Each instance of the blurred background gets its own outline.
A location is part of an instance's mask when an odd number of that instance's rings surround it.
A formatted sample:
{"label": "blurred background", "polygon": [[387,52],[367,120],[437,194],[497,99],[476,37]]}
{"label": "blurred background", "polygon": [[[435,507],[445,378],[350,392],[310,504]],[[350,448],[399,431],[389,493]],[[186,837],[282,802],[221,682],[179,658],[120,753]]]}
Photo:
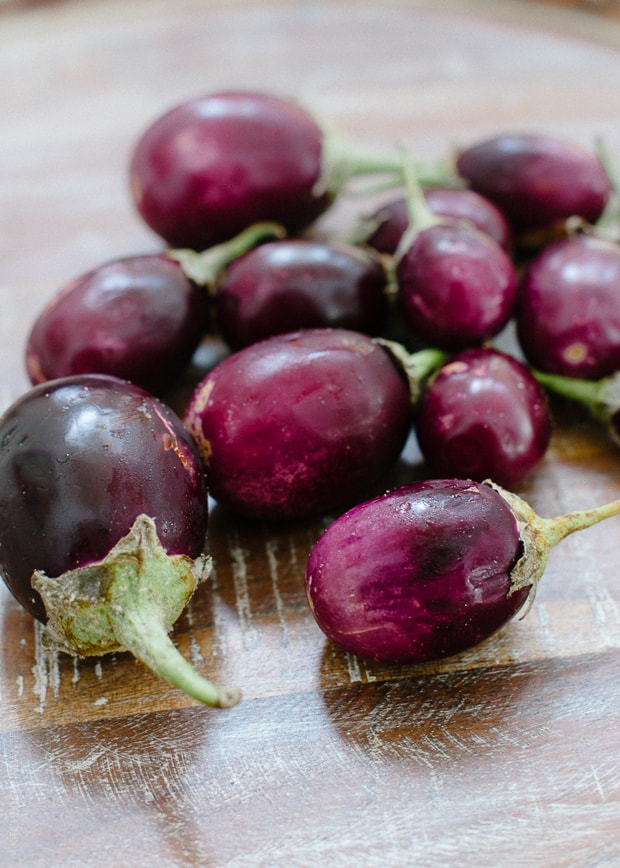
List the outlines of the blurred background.
{"label": "blurred background", "polygon": [[[533,3],[543,5],[548,5],[582,10],[600,14],[602,13],[610,16],[620,17],[620,0],[500,0],[502,5],[513,2]],[[27,8],[58,5],[83,5],[97,0],[0,0],[0,11],[13,11]]]}

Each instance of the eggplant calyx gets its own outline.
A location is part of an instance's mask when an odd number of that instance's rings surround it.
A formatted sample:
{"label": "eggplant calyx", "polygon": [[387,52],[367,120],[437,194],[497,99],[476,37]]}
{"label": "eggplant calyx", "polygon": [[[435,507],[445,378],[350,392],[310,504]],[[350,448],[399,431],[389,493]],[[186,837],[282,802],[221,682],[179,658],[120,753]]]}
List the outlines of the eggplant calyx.
{"label": "eggplant calyx", "polygon": [[519,531],[522,548],[521,554],[510,572],[511,583],[509,595],[522,588],[530,588],[527,607],[524,615],[528,612],[533,602],[538,583],[545,570],[549,551],[562,540],[573,533],[595,525],[606,519],[620,514],[620,498],[590,509],[572,511],[550,518],[539,517],[530,506],[517,495],[502,488],[490,480],[484,480],[485,484],[496,490],[509,506],[515,518]]}
{"label": "eggplant calyx", "polygon": [[510,572],[511,581],[508,596],[523,588],[530,588],[527,605],[523,617],[529,610],[533,602],[538,584],[545,570],[549,548],[549,543],[545,533],[546,519],[541,519],[525,501],[517,495],[503,488],[490,480],[485,480],[485,484],[489,485],[506,501],[512,512],[517,524],[521,546],[521,553]]}
{"label": "eggplant calyx", "polygon": [[41,636],[47,647],[81,657],[92,656],[127,650],[162,678],[202,703],[217,707],[231,707],[239,701],[240,695],[237,689],[219,688],[201,676],[180,653],[168,635],[201,579],[211,571],[211,559],[205,555],[194,560],[184,555],[168,555],[159,540],[153,518],[140,514],[126,536],[121,539],[101,561],[69,571],[57,577],[51,577],[40,571],[35,571],[31,584],[42,596],[48,619]]}

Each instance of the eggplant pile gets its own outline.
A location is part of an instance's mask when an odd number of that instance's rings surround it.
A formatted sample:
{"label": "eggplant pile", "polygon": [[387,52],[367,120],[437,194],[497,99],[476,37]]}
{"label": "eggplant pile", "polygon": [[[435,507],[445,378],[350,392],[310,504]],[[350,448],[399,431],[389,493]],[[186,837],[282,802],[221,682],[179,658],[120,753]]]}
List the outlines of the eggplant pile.
{"label": "eggplant pile", "polygon": [[[139,137],[127,162],[131,196],[137,214],[161,241],[162,251],[105,262],[66,282],[35,317],[23,353],[32,386],[0,418],[0,574],[18,601],[41,623],[49,645],[82,657],[127,649],[157,673],[207,706],[230,707],[240,699],[237,689],[217,687],[195,671],[167,635],[211,563],[206,547],[209,496],[233,517],[276,524],[322,516],[329,524],[310,549],[304,589],[316,623],[330,640],[353,654],[384,663],[415,663],[457,654],[488,638],[532,600],[550,549],[565,536],[620,512],[620,501],[543,520],[515,493],[544,461],[554,425],[549,392],[581,401],[617,436],[616,374],[620,367],[620,247],[612,232],[598,230],[615,199],[610,177],[595,151],[546,135],[504,133],[459,149],[451,158],[422,168],[398,147],[377,153],[326,131],[307,108],[272,93],[230,91],[199,96],[163,112]],[[353,180],[363,175],[378,177],[390,194],[382,205],[361,213],[348,239],[321,236],[315,225]],[[164,399],[184,375],[204,339],[216,335],[226,354],[196,381],[180,415]],[[417,438],[427,475],[376,496],[411,436]],[[513,324],[519,352],[510,355],[493,341]]]}

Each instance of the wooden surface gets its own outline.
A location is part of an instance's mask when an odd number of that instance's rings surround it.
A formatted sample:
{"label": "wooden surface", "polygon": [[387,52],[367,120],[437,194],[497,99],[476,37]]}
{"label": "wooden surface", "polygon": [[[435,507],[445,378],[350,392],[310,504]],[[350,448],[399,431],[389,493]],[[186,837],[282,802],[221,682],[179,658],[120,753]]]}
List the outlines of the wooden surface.
{"label": "wooden surface", "polygon": [[[228,712],[198,707],[124,655],[81,663],[43,651],[37,627],[0,586],[0,864],[10,866],[249,866],[615,866],[620,859],[620,518],[578,534],[554,550],[532,611],[476,650],[445,662],[416,668],[372,667],[331,647],[314,624],[302,593],[305,555],[328,518],[283,529],[231,521],[213,509],[209,538],[216,569],[178,624],[174,637],[183,653],[213,680],[242,687],[243,703]],[[22,360],[25,337],[35,313],[60,284],[109,258],[160,247],[129,204],[126,171],[130,147],[145,125],[169,105],[199,92],[230,86],[258,87],[294,95],[362,141],[378,145],[404,141],[423,157],[443,156],[452,145],[506,129],[537,129],[570,136],[587,145],[600,136],[620,160],[620,29],[616,4],[509,2],[203,2],[187,0],[86,0],[62,3],[0,5],[0,410],[28,387]],[[583,412],[559,406],[552,445],[545,463],[521,492],[543,516],[600,503],[620,494],[620,453]],[[324,221],[324,230],[346,233],[364,201],[354,197],[339,203]],[[425,474],[413,445],[388,483]]]}

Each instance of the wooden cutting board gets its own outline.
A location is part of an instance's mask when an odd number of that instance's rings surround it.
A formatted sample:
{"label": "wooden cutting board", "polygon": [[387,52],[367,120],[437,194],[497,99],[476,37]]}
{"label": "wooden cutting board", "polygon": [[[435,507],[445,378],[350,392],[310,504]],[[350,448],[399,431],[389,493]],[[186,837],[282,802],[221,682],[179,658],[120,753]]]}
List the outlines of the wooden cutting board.
{"label": "wooden cutting board", "polygon": [[[80,662],[43,650],[39,628],[0,587],[0,864],[10,866],[226,865],[589,866],[620,864],[620,519],[578,534],[554,550],[531,612],[474,651],[438,664],[415,667],[373,666],[339,651],[323,639],[304,600],[302,580],[306,554],[329,517],[284,528],[234,521],[214,508],[208,539],[216,568],[179,622],[173,637],[184,655],[216,682],[241,686],[244,699],[234,710],[217,711],[197,706],[125,655]],[[494,132],[531,129],[565,135],[590,146],[599,137],[620,160],[620,26],[611,3],[609,18],[532,2],[475,2],[201,2],[197,0],[79,0],[0,11],[0,410],[28,388],[23,363],[24,341],[35,314],[63,283],[111,257],[159,249],[159,242],[139,220],[130,202],[127,179],[128,152],[146,124],[171,105],[196,93],[228,87],[253,87],[293,95],[367,145],[405,143],[423,158],[436,159],[455,146]],[[552,445],[543,466],[520,492],[542,516],[610,501],[620,493],[620,453],[584,412],[558,404]],[[359,194],[339,202],[321,224],[324,231],[346,235],[366,202]],[[385,486],[426,474],[414,444]],[[187,395],[181,388],[169,399],[180,409]],[[209,346],[198,360],[210,364]]]}

